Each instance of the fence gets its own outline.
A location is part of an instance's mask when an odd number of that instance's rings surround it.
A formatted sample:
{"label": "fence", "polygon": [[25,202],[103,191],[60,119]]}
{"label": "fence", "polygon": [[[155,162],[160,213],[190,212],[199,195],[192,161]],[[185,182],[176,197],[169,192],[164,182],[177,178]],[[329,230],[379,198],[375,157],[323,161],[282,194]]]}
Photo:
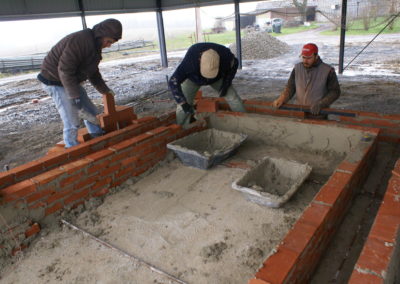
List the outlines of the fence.
{"label": "fence", "polygon": [[[45,55],[40,55],[36,56],[31,57],[2,59],[0,57],[0,73],[14,73],[32,70],[39,69],[43,60]],[[156,47],[152,41],[138,40],[136,41],[132,41],[120,43],[115,44],[109,48],[104,49],[103,52],[104,53],[116,52],[126,50],[138,48],[149,47]]]}

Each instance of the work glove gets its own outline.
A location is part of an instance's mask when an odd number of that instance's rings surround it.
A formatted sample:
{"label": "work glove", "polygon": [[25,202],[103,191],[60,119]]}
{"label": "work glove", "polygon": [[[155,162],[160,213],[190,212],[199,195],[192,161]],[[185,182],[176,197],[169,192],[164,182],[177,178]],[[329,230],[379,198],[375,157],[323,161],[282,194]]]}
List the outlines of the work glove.
{"label": "work glove", "polygon": [[82,109],[82,103],[80,98],[72,98],[71,101],[73,106],[77,107],[78,109]]}
{"label": "work glove", "polygon": [[311,106],[310,110],[313,115],[318,115],[320,113],[321,109],[322,108],[321,103],[318,102],[312,105]]}
{"label": "work glove", "polygon": [[194,114],[194,110],[192,106],[186,102],[187,103],[182,104],[181,106],[183,110],[186,114]]}

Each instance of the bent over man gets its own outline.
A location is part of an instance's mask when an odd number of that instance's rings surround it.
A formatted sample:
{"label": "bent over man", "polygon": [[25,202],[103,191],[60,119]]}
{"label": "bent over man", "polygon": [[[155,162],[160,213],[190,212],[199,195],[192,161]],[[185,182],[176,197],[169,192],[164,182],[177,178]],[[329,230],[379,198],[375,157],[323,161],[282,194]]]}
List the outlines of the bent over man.
{"label": "bent over man", "polygon": [[91,101],[81,83],[88,79],[98,92],[102,94],[114,94],[106,84],[100,74],[98,66],[102,58],[102,49],[110,46],[121,38],[122,34],[122,25],[117,19],[107,19],[97,24],[91,29],[85,29],[68,35],[62,39],[52,48],[44,59],[38,78],[42,83],[44,89],[53,99],[63,122],[63,137],[66,149],[78,144],[77,137],[80,122],[79,117],[79,112],[85,113],[88,118],[95,118],[90,121],[84,120],[85,125],[92,137],[100,136],[103,132],[100,126],[96,122],[95,117],[99,112],[95,105]]}
{"label": "bent over man", "polygon": [[218,92],[220,97],[224,97],[232,111],[241,112],[246,112],[242,102],[232,85],[232,81],[237,71],[238,65],[238,61],[229,49],[222,45],[214,43],[198,43],[191,46],[188,50],[185,56],[173,74],[169,81],[169,86],[178,105],[176,111],[177,123],[183,125],[190,123],[190,118],[194,111],[193,105],[195,96],[200,87],[204,85],[209,85]]}
{"label": "bent over man", "polygon": [[296,94],[296,103],[305,106],[309,106],[310,110],[313,115],[318,115],[322,109],[330,106],[333,102],[339,98],[341,92],[337,77],[334,68],[329,65],[324,63],[320,58],[318,54],[318,48],[314,43],[309,43],[303,46],[301,54],[302,62],[296,64],[291,73],[285,88],[277,99],[273,102],[273,106],[278,108],[288,101]]}

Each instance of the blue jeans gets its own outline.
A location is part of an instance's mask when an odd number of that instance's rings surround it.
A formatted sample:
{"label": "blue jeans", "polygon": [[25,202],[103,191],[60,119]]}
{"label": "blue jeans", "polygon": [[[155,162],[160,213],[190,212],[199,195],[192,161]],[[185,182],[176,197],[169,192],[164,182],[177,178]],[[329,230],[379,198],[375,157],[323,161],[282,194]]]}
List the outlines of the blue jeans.
{"label": "blue jeans", "polygon": [[[50,86],[42,84],[43,89],[50,95],[55,103],[57,109],[63,122],[63,139],[65,144],[65,148],[69,148],[79,144],[77,140],[79,125],[80,125],[79,110],[76,106],[72,104],[72,100],[71,100],[66,92],[64,87],[60,86]],[[80,86],[80,95],[79,97],[83,108],[88,112],[94,115],[100,114],[97,108],[92,102],[88,96],[84,88]],[[85,125],[89,132],[92,137],[96,137],[102,135],[103,131],[99,125],[92,124],[88,121],[84,120]]]}

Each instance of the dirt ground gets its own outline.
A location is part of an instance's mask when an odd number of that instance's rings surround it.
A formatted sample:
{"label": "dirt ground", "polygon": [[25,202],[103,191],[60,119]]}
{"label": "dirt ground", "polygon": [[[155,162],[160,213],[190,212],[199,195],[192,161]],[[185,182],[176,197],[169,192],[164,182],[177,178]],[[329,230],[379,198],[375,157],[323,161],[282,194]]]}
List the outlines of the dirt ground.
{"label": "dirt ground", "polygon": [[[252,276],[258,266],[284,235],[314,195],[316,189],[295,196],[290,206],[266,216],[257,211],[259,206],[249,203],[241,203],[235,196],[223,203],[214,204],[211,195],[224,199],[223,189],[229,190],[235,171],[241,170],[218,167],[215,174],[206,181],[205,192],[199,194],[205,199],[197,200],[190,194],[186,195],[179,190],[179,179],[188,179],[195,185],[191,190],[196,191],[197,181],[203,179],[202,172],[185,169],[177,160],[171,158],[149,175],[150,179],[130,180],[103,201],[94,201],[64,217],[100,238],[110,242],[125,251],[128,247],[132,254],[145,260],[181,279],[188,279],[188,283],[241,283]],[[38,239],[22,254],[12,260],[13,264],[0,268],[0,279],[2,283],[58,283],[177,283],[105,247],[78,232],[55,225],[43,228]],[[33,74],[16,77],[0,79],[0,170],[7,166],[12,168],[44,155],[49,148],[62,139],[62,124],[52,101],[42,90]],[[399,36],[379,36],[376,43],[371,44],[339,78],[342,94],[338,101],[333,104],[333,108],[369,111],[390,114],[399,113],[400,101],[398,92],[400,85]],[[169,68],[162,68],[157,58],[119,60],[101,65],[101,71],[110,86],[117,94],[116,103],[132,105],[139,116],[156,115],[172,111],[175,105],[167,89],[165,75],[171,75],[183,53],[178,53],[169,58]],[[337,68],[339,46],[337,37],[324,37],[308,32],[301,35],[280,37],[292,47],[289,53],[275,58],[244,61],[234,80],[234,86],[243,99],[274,100],[283,88],[298,55],[301,45],[307,41],[314,41],[319,45],[322,59]],[[209,246],[200,247],[192,257],[194,265],[188,265],[185,261],[189,249],[180,246],[179,239],[181,233],[196,245],[198,231],[205,231],[209,239]],[[372,37],[347,37],[345,65],[363,48]],[[217,224],[209,221],[216,216],[213,211],[228,210],[224,222],[233,222],[214,235],[213,227]],[[88,94],[101,107],[100,97],[91,86],[87,85]],[[242,260],[240,265],[246,272],[238,278],[238,282],[229,282],[236,277],[236,267],[238,260]],[[185,198],[196,204],[197,208],[185,208]],[[251,243],[247,243],[246,239],[254,230],[258,232]],[[204,95],[217,95],[207,86],[203,91]],[[246,210],[237,210],[232,204],[242,204]],[[131,202],[131,198],[139,198],[143,203]],[[223,269],[222,262],[230,264]],[[229,229],[236,226],[242,228],[237,230]],[[158,209],[158,204],[168,204]],[[249,218],[247,223],[239,218]],[[253,214],[242,216],[245,211]],[[168,200],[179,200],[170,204]],[[164,183],[172,178],[174,182]],[[172,215],[180,217],[167,219]],[[235,223],[236,216],[241,222]],[[148,209],[142,204],[150,204]]]}

